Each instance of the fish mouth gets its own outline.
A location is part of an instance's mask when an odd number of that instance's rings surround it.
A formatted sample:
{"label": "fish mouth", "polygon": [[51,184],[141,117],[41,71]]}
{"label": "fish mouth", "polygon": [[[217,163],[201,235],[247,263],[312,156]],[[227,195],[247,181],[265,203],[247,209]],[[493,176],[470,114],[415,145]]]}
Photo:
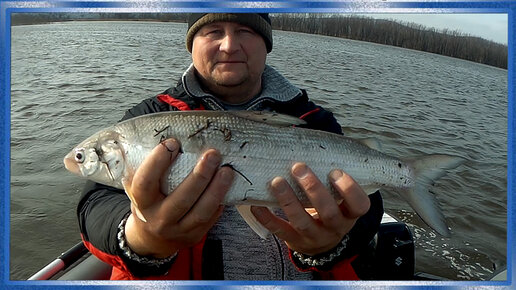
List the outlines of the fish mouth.
{"label": "fish mouth", "polygon": [[80,169],[76,161],[75,162],[74,152],[71,152],[65,156],[63,160],[64,164],[66,169],[73,173],[78,174],[80,174]]}

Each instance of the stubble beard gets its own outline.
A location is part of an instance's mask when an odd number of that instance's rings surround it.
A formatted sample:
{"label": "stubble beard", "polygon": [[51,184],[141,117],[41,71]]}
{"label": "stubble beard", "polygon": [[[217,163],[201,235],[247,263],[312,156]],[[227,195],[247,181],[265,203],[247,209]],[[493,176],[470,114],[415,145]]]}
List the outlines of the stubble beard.
{"label": "stubble beard", "polygon": [[224,72],[217,72],[216,70],[212,70],[204,80],[200,75],[199,76],[204,88],[225,102],[234,104],[246,102],[256,94],[254,89],[255,85],[253,82],[249,71],[243,71],[240,73],[225,74]]}
{"label": "stubble beard", "polygon": [[229,80],[224,78],[212,78],[212,82],[215,86],[212,88],[212,92],[216,94],[220,98],[224,101],[228,103],[241,103],[246,101],[253,96],[248,95],[251,90],[251,84],[249,84],[249,75],[243,75],[236,79]]}
{"label": "stubble beard", "polygon": [[247,82],[249,81],[249,76],[246,72],[245,74],[237,75],[236,78],[231,78],[225,77],[222,75],[213,75],[211,76],[212,80],[211,81],[218,86],[223,87],[231,88],[235,88],[239,87],[243,85]]}

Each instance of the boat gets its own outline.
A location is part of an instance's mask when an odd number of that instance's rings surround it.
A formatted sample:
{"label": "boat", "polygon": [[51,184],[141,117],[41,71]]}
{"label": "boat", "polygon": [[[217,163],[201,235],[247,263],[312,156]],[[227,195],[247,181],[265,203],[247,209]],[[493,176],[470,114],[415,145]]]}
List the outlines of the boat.
{"label": "boat", "polygon": [[[406,224],[397,220],[389,214],[384,213],[379,230],[370,246],[372,250],[360,255],[353,263],[354,268],[361,280],[407,280],[430,281],[445,281],[449,279],[422,272],[415,273],[415,252],[413,236],[410,230]],[[81,241],[63,253],[53,261],[31,276],[28,280],[109,280],[112,270],[112,266],[103,262],[90,253]],[[507,281],[507,270],[503,269],[494,275],[491,281]]]}

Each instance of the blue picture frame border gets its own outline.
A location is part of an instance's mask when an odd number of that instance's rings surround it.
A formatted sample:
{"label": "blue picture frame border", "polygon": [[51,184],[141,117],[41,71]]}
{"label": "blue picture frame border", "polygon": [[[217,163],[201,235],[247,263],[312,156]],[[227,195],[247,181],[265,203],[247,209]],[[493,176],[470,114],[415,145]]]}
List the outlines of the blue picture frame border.
{"label": "blue picture frame border", "polygon": [[[514,192],[514,132],[515,118],[514,93],[515,77],[514,72],[515,14],[516,4],[511,1],[452,1],[446,2],[424,1],[249,1],[64,1],[1,1],[0,6],[0,135],[0,186],[2,190],[0,196],[0,289],[21,289],[36,288],[47,289],[106,288],[141,289],[147,287],[151,289],[188,288],[232,289],[245,287],[249,289],[260,288],[304,289],[309,288],[339,289],[348,288],[376,288],[380,286],[409,288],[438,286],[445,288],[466,288],[480,286],[491,287],[499,289],[514,289],[514,262],[516,257],[514,239],[515,230],[514,222],[515,216],[514,212],[516,200]],[[13,281],[9,279],[10,254],[9,250],[10,236],[9,218],[10,190],[10,57],[11,42],[10,31],[12,13],[45,12],[90,12],[213,12],[298,13],[313,12],[336,13],[502,13],[508,15],[508,96],[507,191],[508,195],[507,238],[507,281],[347,281],[171,281]],[[143,6],[149,7],[144,11]]]}

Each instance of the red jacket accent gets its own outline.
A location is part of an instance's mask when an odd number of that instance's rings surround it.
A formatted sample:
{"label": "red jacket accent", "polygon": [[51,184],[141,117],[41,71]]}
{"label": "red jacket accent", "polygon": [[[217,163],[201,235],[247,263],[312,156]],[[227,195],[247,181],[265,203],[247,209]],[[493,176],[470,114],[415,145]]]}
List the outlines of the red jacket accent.
{"label": "red jacket accent", "polygon": [[202,250],[206,239],[206,235],[199,243],[192,247],[180,250],[172,266],[166,275],[156,276],[150,276],[142,278],[133,276],[123,261],[119,256],[113,255],[100,251],[91,244],[83,239],[83,242],[86,247],[91,253],[104,262],[113,266],[110,280],[192,280],[202,280]]}
{"label": "red jacket accent", "polygon": [[[176,108],[181,111],[187,111],[192,110],[188,104],[183,101],[176,99],[169,95],[165,94],[161,94],[157,96],[158,100],[164,103],[166,103]],[[192,109],[195,110],[205,110],[205,108],[201,104],[199,108]]]}
{"label": "red jacket accent", "polygon": [[345,259],[337,264],[328,272],[320,272],[321,279],[326,280],[360,280],[353,268],[351,264],[359,255],[356,255],[348,259]]}
{"label": "red jacket accent", "polygon": [[320,111],[320,108],[316,108],[316,109],[310,111],[306,113],[305,113],[299,117],[299,119],[303,119],[307,117],[307,116]]}
{"label": "red jacket accent", "polygon": [[[344,259],[336,264],[328,271],[322,271],[316,267],[300,268],[296,265],[296,268],[300,271],[306,272],[311,271],[319,273],[322,280],[360,280],[356,273],[351,264],[358,256],[358,254],[350,258]],[[289,257],[293,262],[293,256],[291,250],[289,250]]]}
{"label": "red jacket accent", "polygon": [[[118,256],[116,255],[112,255],[99,250],[96,248],[89,242],[85,240],[83,235],[81,233],[81,237],[85,246],[90,252],[92,254],[102,261],[108,264],[113,266],[113,269],[112,274],[110,279],[113,280],[113,275],[115,271],[122,272],[122,270],[127,273],[130,273],[122,259]],[[133,280],[134,278],[132,279],[128,277],[127,279]]]}

